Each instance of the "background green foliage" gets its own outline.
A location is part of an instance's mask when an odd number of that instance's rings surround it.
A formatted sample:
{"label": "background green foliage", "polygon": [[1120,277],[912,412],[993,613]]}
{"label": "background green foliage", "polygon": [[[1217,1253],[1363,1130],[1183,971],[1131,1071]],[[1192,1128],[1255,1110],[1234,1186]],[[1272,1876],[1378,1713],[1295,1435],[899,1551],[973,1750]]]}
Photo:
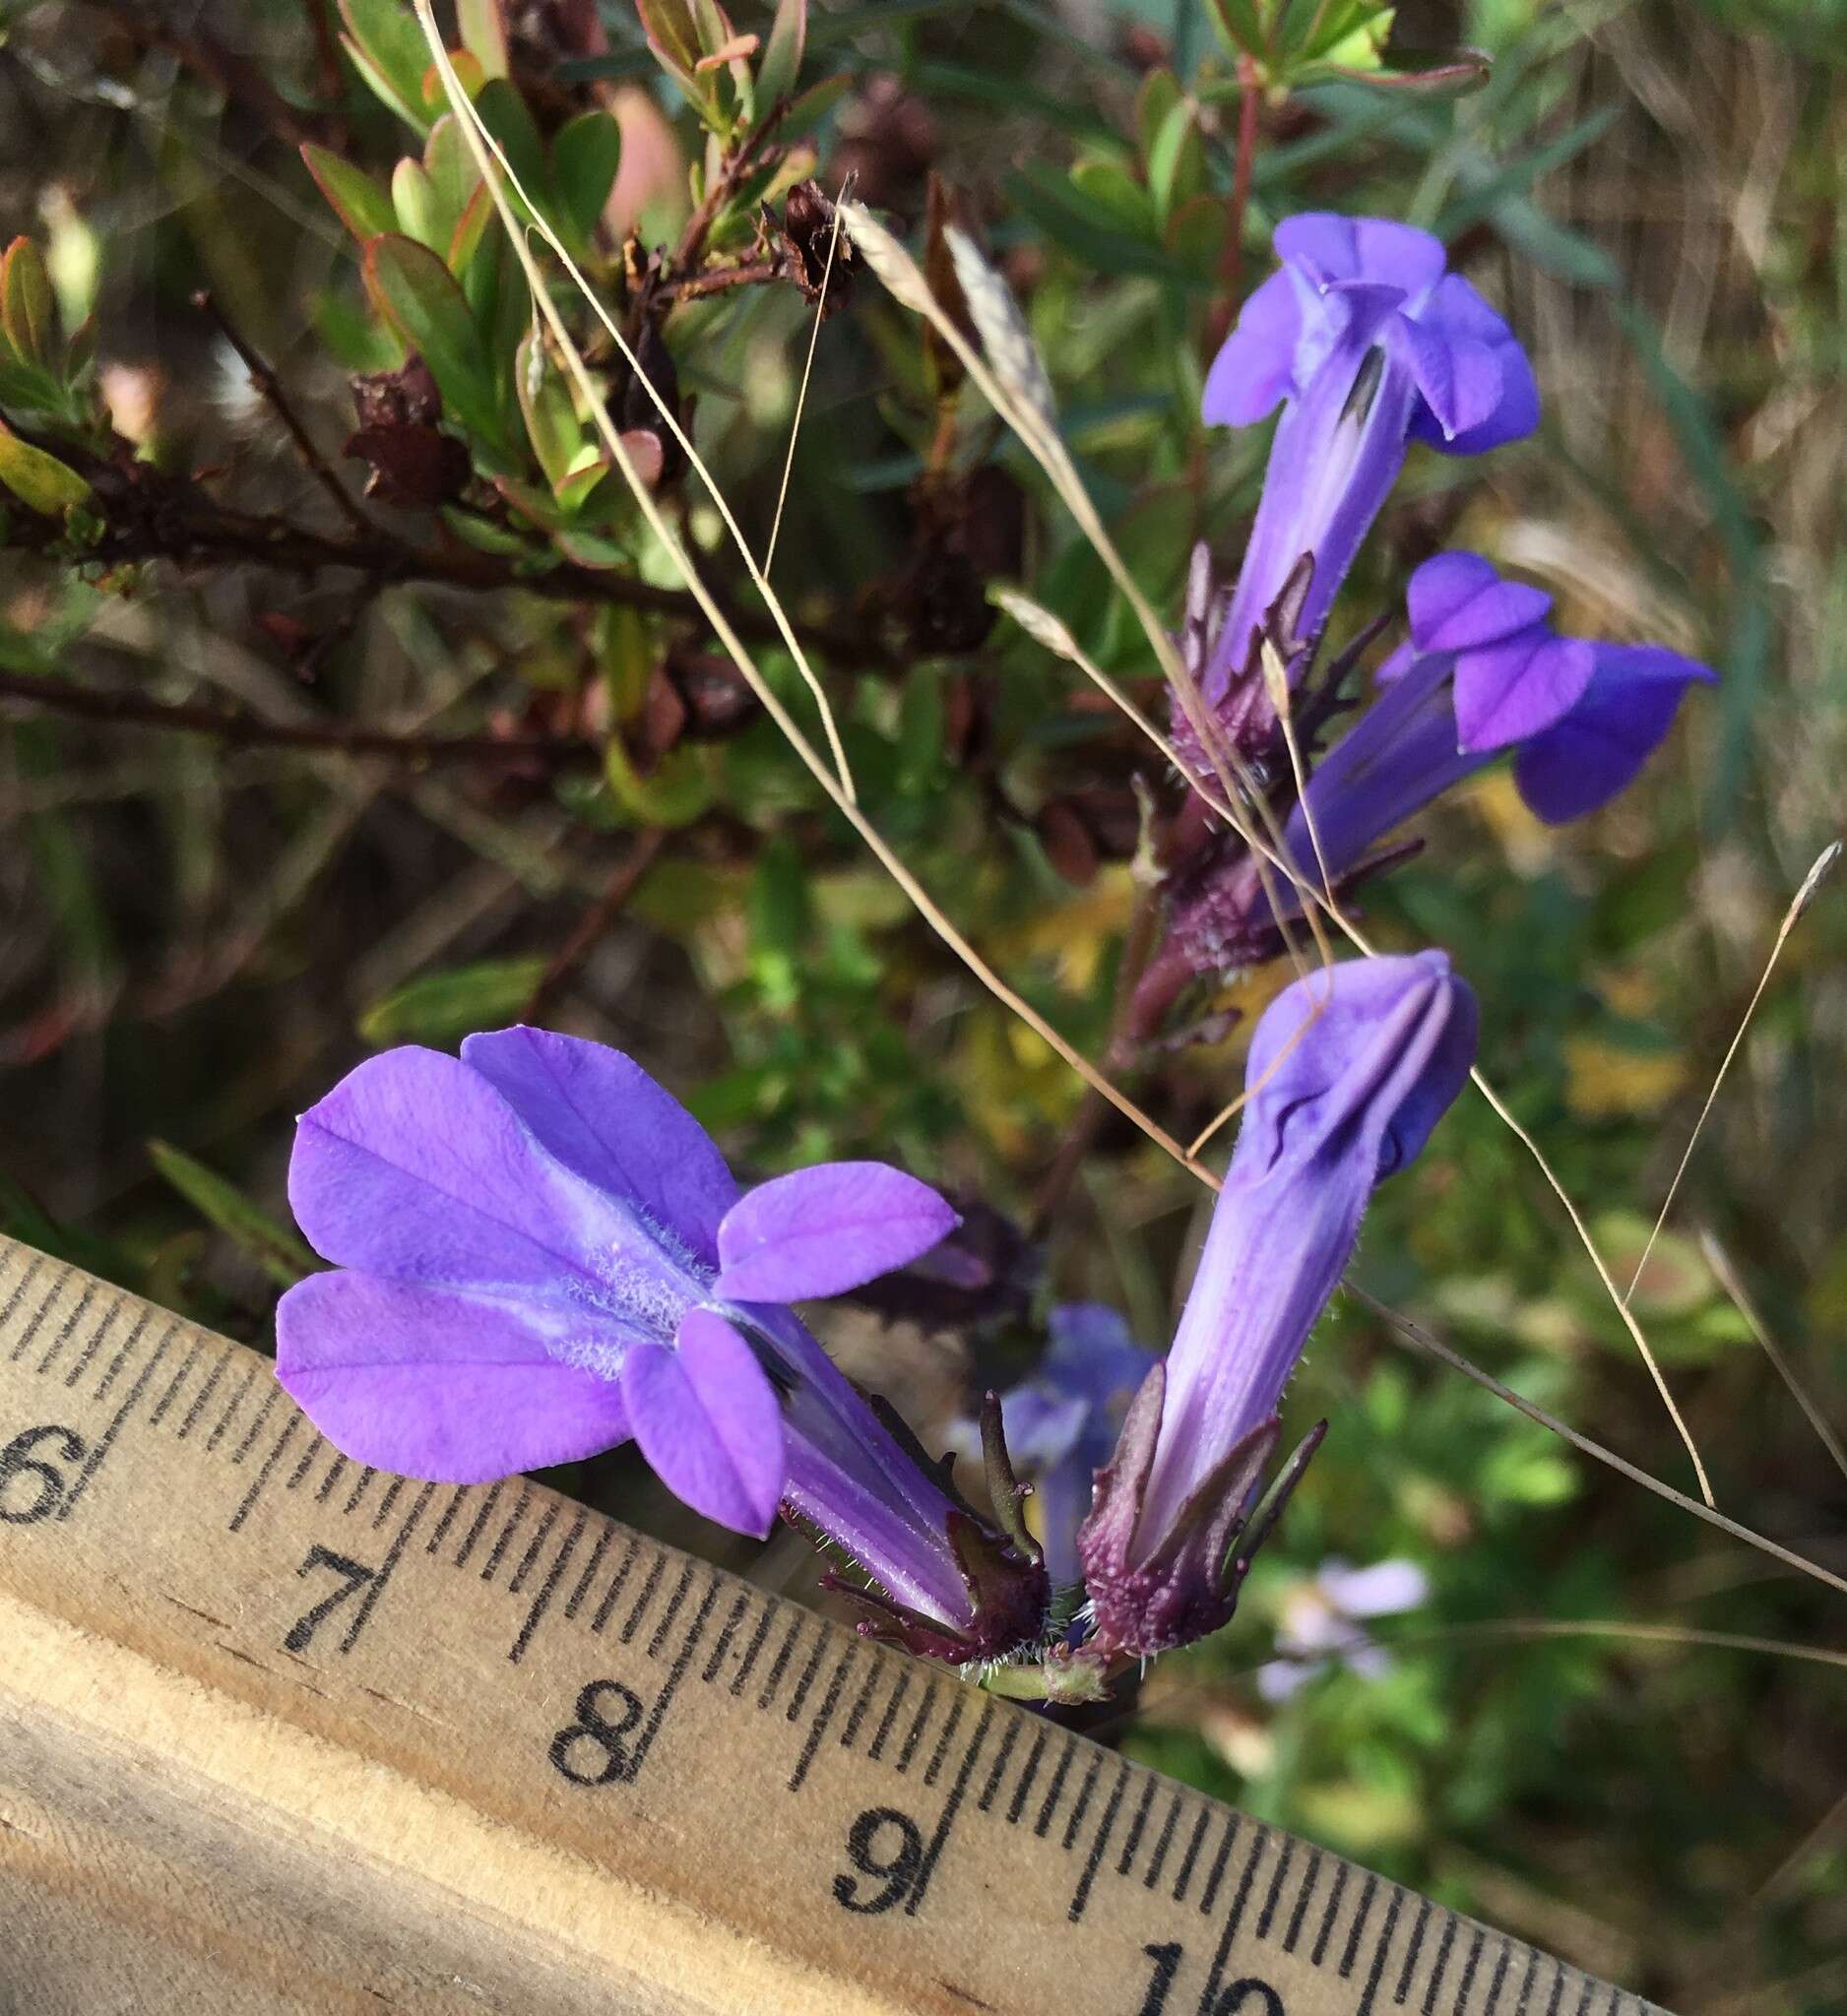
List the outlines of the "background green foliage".
{"label": "background green foliage", "polygon": [[[257,1340],[278,1288],[306,1263],[282,1194],[291,1116],[372,1045],[458,1038],[527,1010],[631,1049],[763,1173],[823,1155],[884,1155],[1033,1223],[1082,1089],[945,957],[752,710],[729,739],[661,732],[661,667],[710,672],[696,624],[606,600],[599,578],[672,585],[554,370],[392,0],[223,6],[11,5],[0,62],[0,220],[36,240],[0,270],[1,673],[238,717],[229,737],[77,718],[17,686],[0,709],[0,1226]],[[626,300],[783,83],[807,93],[778,138],[796,152],[738,178],[694,266],[762,260],[756,211],[809,170],[916,225],[932,166],[957,187],[1027,306],[1084,473],[1148,595],[1170,611],[1193,536],[1234,559],[1265,443],[1202,431],[1196,402],[1212,331],[1263,271],[1274,219],[1308,205],[1388,212],[1436,228],[1526,340],[1547,396],[1541,434],[1479,465],[1416,458],[1341,606],[1355,627],[1433,539],[1476,544],[1553,587],[1573,629],[1669,641],[1723,670],[1637,788],[1587,826],[1547,834],[1494,778],[1427,822],[1428,851],[1368,898],[1378,938],[1448,946],[1485,1002],[1484,1060],[1627,1277],[1790,894],[1842,818],[1847,150],[1838,7],[1779,3],[1428,6],[885,1],[814,11],[802,53],[742,0],[735,25],[771,47],[700,70],[714,10],[646,10],[684,90],[666,83],[633,13],[605,0],[606,49],[561,32],[589,10],[523,4],[499,61],[487,7],[467,5],[484,113],[603,289]],[[1289,1407],[1334,1429],[1232,1629],[1159,1671],[1116,1734],[1169,1769],[1691,2012],[1832,2010],[1847,1997],[1847,1719],[1838,1670],[1675,1639],[1673,1629],[1847,1648],[1843,1603],[1586,1462],[1348,1305],[1326,1321]],[[1148,681],[1141,640],[1032,467],[863,271],[822,333],[774,577],[816,648],[867,809],[983,950],[1079,1045],[1103,1051],[1131,910],[1136,746],[1063,665],[981,611],[984,581],[1016,570],[1107,666]],[[1826,1414],[1847,1426],[1847,1185],[1837,1140],[1847,910],[1826,890],[1791,942],[1636,1298],[1731,1514],[1847,1570],[1847,1488],[1693,1238],[1709,1228]],[[1359,1278],[1539,1402],[1684,1488],[1687,1462],[1626,1338],[1530,1161],[1481,1102],[1468,1098],[1369,1219]],[[346,378],[422,351],[474,472],[428,506],[367,500],[386,556],[338,568],[123,522],[121,468],[337,540],[350,534],[194,291],[204,286],[330,456],[352,424]],[[663,327],[695,436],[759,553],[771,523],[812,309],[787,278],[683,300]],[[1152,1344],[1169,1334],[1202,1202],[1184,1176],[1111,1123],[1047,1215],[1040,1296],[1115,1300]],[[1251,1685],[1290,1597],[1327,1556],[1421,1563],[1430,1605],[1380,1627],[1395,1663],[1379,1681],[1333,1671],[1272,1710]],[[1031,1356],[1031,1321],[936,1334],[865,1321],[829,1339],[936,1439],[974,1378],[1005,1379]],[[1138,1096],[1183,1139],[1237,1089],[1242,1035],[1138,1061]],[[250,724],[569,741],[564,757],[395,760],[277,741]],[[730,596],[749,602],[708,504],[669,469],[664,492]],[[1242,80],[1263,90],[1242,243],[1227,246]],[[620,1457],[566,1481],[634,1515],[670,1518]],[[599,219],[610,179],[649,166],[632,256]],[[778,645],[763,663],[796,708],[808,707]],[[803,1563],[774,1549],[755,1571],[802,1585]],[[1254,976],[1227,1003],[1254,1012],[1276,976]]]}

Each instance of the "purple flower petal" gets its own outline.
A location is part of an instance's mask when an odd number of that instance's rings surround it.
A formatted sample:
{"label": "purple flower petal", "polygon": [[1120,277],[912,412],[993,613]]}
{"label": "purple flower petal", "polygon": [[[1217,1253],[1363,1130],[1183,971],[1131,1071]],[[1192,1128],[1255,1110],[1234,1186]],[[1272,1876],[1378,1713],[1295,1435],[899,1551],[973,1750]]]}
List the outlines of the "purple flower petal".
{"label": "purple flower petal", "polygon": [[1500,404],[1502,382],[1499,362],[1492,347],[1468,338],[1454,339],[1404,314],[1391,323],[1393,341],[1400,345],[1424,401],[1447,442],[1491,419]]}
{"label": "purple flower petal", "polygon": [[1430,1578],[1417,1563],[1393,1557],[1360,1569],[1334,1558],[1323,1563],[1315,1579],[1326,1600],[1350,1618],[1369,1618],[1404,1612],[1421,1606],[1430,1597]]}
{"label": "purple flower petal", "polygon": [[1688,683],[1712,683],[1717,675],[1704,665],[1660,647],[1594,646],[1594,673],[1580,701],[1561,721],[1525,746],[1515,759],[1515,780],[1524,801],[1544,821],[1559,825],[1596,810],[1631,783],[1668,729]]}
{"label": "purple flower petal", "polygon": [[1582,697],[1593,675],[1595,655],[1591,645],[1539,630],[1457,656],[1454,678],[1454,706],[1460,747],[1473,753],[1498,749],[1540,733],[1559,722]]}
{"label": "purple flower petal", "polygon": [[552,1358],[544,1338],[505,1301],[345,1271],[312,1276],[284,1294],[276,1316],[278,1379],[337,1449],[355,1461],[415,1478],[470,1484],[592,1455],[628,1439],[628,1418],[615,1383]]}
{"label": "purple flower petal", "polygon": [[1529,360],[1505,321],[1459,275],[1445,274],[1415,312],[1418,324],[1453,345],[1476,344],[1494,355],[1501,382],[1496,406],[1479,420],[1468,421],[1450,435],[1433,410],[1422,411],[1413,422],[1412,435],[1449,455],[1470,455],[1519,439],[1535,431],[1539,416],[1539,395]]}
{"label": "purple flower petal", "polygon": [[681,1320],[674,1349],[636,1349],[622,1363],[621,1386],[638,1446],[662,1481],[694,1510],[731,1529],[761,1538],[769,1533],[787,1474],[785,1431],[774,1388],[744,1338],[715,1310],[693,1309]]}
{"label": "purple flower petal", "polygon": [[1524,583],[1502,581],[1490,562],[1473,553],[1457,552],[1439,554],[1414,572],[1406,591],[1413,640],[1422,652],[1460,652],[1510,638],[1544,620],[1553,605],[1551,596]]}
{"label": "purple flower petal", "polygon": [[619,1210],[548,1157],[494,1088],[469,1066],[436,1051],[405,1046],[368,1059],[343,1080],[299,1121],[288,1178],[289,1201],[303,1233],[323,1258],[396,1279],[438,1284],[552,1288],[562,1277],[593,1272],[592,1259],[622,1241],[629,1230]]}
{"label": "purple flower petal", "polygon": [[1271,276],[1245,300],[1236,325],[1212,363],[1206,382],[1202,405],[1203,418],[1209,423],[1242,427],[1259,420],[1296,387],[1297,348],[1302,335],[1302,315],[1295,279],[1284,270]]}
{"label": "purple flower petal", "polygon": [[829,1164],[794,1172],[753,1189],[727,1214],[717,1232],[721,1271],[714,1292],[739,1301],[786,1301],[837,1294],[909,1263],[938,1243],[961,1221],[951,1207],[929,1186],[888,1166],[870,1162]]}
{"label": "purple flower petal", "polygon": [[700,1124],[638,1065],[619,1050],[525,1026],[469,1038],[462,1046],[462,1059],[496,1088],[547,1151],[588,1182],[639,1204],[709,1264],[717,1262],[717,1223],[737,1199],[737,1187],[720,1152]]}
{"label": "purple flower petal", "polygon": [[1305,213],[1282,220],[1273,235],[1278,258],[1296,267],[1321,287],[1356,279],[1388,284],[1411,296],[1431,287],[1444,272],[1445,256],[1440,240],[1421,229],[1390,220],[1351,217],[1330,213]]}

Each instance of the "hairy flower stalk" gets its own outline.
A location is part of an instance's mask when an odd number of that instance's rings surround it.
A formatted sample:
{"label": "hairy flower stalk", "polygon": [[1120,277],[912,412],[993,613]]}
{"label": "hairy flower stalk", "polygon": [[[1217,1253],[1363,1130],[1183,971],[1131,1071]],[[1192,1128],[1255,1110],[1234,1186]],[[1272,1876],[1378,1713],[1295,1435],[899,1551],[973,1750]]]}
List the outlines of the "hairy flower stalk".
{"label": "hairy flower stalk", "polygon": [[1539,401],[1530,363],[1505,323],[1461,277],[1447,272],[1443,246],[1433,235],[1396,221],[1314,213],[1287,219],[1274,233],[1281,269],[1251,294],[1208,375],[1202,410],[1208,422],[1243,427],[1282,406],[1251,535],[1202,680],[1203,697],[1229,734],[1248,748],[1269,739],[1276,712],[1262,676],[1258,644],[1274,606],[1287,609],[1289,636],[1276,639],[1293,684],[1306,665],[1358,547],[1390,492],[1414,438],[1451,455],[1470,455],[1520,438],[1537,425]]}
{"label": "hairy flower stalk", "polygon": [[1238,1144],[1170,1354],[1149,1373],[1130,1409],[1111,1463],[1097,1475],[1093,1509],[1077,1540],[1096,1626],[1091,1648],[1101,1657],[1149,1657],[1208,1635],[1231,1617],[1247,1563],[1300,1471],[1300,1456],[1254,1522],[1252,1512],[1280,1430],[1276,1408],[1313,1327],[1351,1256],[1373,1185],[1413,1161],[1468,1075],[1478,1032],[1475,998],[1439,952],[1353,961],[1297,981],[1274,1001],[1255,1029],[1246,1071],[1249,1098]]}
{"label": "hairy flower stalk", "polygon": [[469,1039],[460,1059],[410,1046],[369,1059],[301,1118],[290,1167],[289,1198],[305,1235],[336,1268],[287,1292],[278,1309],[278,1376],[331,1441],[356,1460],[425,1478],[467,1483],[595,1454],[632,1438],[662,1480],[697,1512],[743,1533],[766,1535],[779,1507],[841,1547],[871,1577],[896,1614],[934,1634],[940,1656],[978,1657],[1036,1632],[1045,1605],[1045,1574],[952,1500],[829,1359],[789,1302],[840,1293],[920,1257],[956,1227],[956,1213],[927,1185],[881,1164],[848,1162],[799,1170],[742,1193],[705,1130],[633,1061],[599,1044],[519,1028]]}

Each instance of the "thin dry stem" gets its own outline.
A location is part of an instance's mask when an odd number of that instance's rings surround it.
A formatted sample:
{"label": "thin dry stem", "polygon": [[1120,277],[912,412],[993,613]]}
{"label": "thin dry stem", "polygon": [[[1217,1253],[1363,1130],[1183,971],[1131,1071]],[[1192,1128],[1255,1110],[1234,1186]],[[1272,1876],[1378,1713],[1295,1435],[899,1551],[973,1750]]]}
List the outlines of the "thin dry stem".
{"label": "thin dry stem", "polygon": [[840,200],[844,200],[853,179],[851,174],[843,181],[836,206],[805,359],[770,534],[763,561],[763,573],[766,581],[772,566],[785,508],[822,323],[826,310],[827,294],[841,231]]}
{"label": "thin dry stem", "polygon": [[1624,1306],[1632,1298],[1646,1264],[1666,1224],[1697,1143],[1790,934],[1842,851],[1842,842],[1834,841],[1817,856],[1786,911],[1754,989],[1713,1080],[1624,1297]]}

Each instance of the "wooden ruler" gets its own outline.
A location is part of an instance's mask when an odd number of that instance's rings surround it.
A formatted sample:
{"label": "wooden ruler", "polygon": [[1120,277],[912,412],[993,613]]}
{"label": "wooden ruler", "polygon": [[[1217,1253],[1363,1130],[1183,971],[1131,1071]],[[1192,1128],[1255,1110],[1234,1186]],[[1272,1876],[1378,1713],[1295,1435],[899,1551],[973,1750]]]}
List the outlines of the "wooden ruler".
{"label": "wooden ruler", "polygon": [[1034,2016],[1645,2016],[1640,2000],[973,1688],[521,1480],[469,1488],[406,1481],[346,1461],[291,1407],[262,1357],[54,1260],[0,1239],[0,2010],[11,2012],[989,2012]]}

